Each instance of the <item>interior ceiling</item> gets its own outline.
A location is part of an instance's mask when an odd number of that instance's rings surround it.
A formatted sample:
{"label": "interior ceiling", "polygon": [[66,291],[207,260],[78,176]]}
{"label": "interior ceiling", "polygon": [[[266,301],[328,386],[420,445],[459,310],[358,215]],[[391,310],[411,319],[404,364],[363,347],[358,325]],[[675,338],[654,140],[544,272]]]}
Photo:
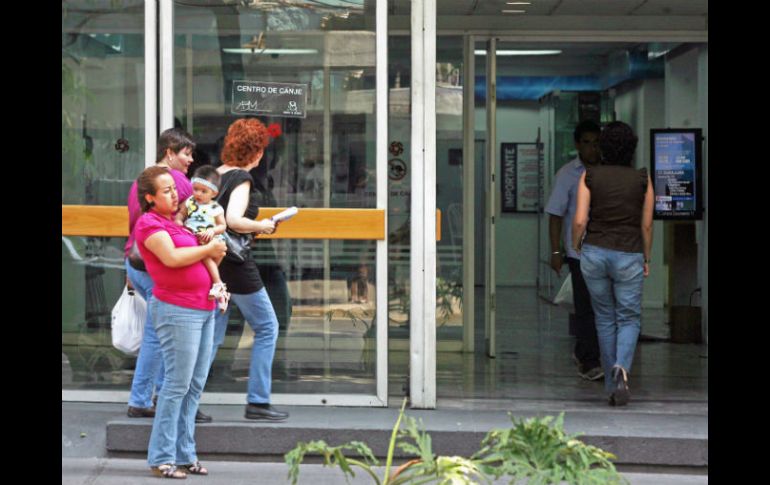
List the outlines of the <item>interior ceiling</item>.
{"label": "interior ceiling", "polygon": [[[532,5],[506,5],[510,0],[436,0],[438,15],[502,15],[501,10],[525,10],[525,14],[505,14],[503,15],[572,16],[648,16],[671,15],[704,16],[708,14],[708,0],[524,0]],[[392,0],[390,13],[394,15],[409,15],[411,0]]]}

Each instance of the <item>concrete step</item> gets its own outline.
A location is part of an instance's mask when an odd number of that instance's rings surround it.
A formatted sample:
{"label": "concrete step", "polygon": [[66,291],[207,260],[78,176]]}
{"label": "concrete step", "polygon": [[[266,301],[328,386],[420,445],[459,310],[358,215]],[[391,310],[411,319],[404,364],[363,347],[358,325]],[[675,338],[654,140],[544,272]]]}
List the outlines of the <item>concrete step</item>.
{"label": "concrete step", "polygon": [[[214,422],[196,426],[197,453],[207,457],[228,459],[232,457],[282,461],[282,456],[300,441],[323,440],[333,446],[357,439],[368,444],[376,456],[384,457],[398,413],[398,408],[361,408],[281,406],[281,410],[290,411],[290,418],[282,423],[245,420],[243,416],[244,406],[220,405],[203,405],[202,410],[214,417]],[[616,464],[665,467],[708,467],[708,416],[702,412],[702,405],[690,406],[680,406],[680,413],[650,411],[649,407],[608,409],[595,407],[591,409],[565,408],[565,430],[569,433],[582,433],[581,440],[613,453],[618,457]],[[438,454],[469,456],[478,450],[486,433],[492,429],[510,427],[511,423],[505,410],[438,409],[434,410],[408,410],[407,415],[420,419],[432,438],[434,452]],[[126,418],[108,420],[106,427],[106,448],[112,456],[146,454],[152,420]],[[517,407],[510,411],[516,418],[559,414],[554,409]],[[405,457],[398,449],[396,456]],[[687,409],[696,411],[687,415]]]}

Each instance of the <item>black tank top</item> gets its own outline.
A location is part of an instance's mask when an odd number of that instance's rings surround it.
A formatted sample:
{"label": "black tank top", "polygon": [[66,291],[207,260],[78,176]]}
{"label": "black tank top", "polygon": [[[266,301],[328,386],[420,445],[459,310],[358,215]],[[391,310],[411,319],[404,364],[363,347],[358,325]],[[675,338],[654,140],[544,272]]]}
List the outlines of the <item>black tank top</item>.
{"label": "black tank top", "polygon": [[[242,264],[233,263],[223,260],[219,267],[220,277],[227,286],[228,292],[239,294],[249,294],[261,290],[264,286],[256,264],[251,256]],[[226,212],[232,190],[247,181],[250,183],[249,200],[244,216],[251,219],[256,219],[259,211],[259,195],[256,190],[251,176],[247,171],[236,169],[227,172],[221,176],[221,185],[222,190],[216,199]]]}
{"label": "black tank top", "polygon": [[643,253],[643,242],[641,224],[643,207],[647,185],[647,169],[637,170],[631,167],[614,165],[601,165],[587,168],[585,182],[591,193],[589,220],[584,243],[617,251],[639,253]]}

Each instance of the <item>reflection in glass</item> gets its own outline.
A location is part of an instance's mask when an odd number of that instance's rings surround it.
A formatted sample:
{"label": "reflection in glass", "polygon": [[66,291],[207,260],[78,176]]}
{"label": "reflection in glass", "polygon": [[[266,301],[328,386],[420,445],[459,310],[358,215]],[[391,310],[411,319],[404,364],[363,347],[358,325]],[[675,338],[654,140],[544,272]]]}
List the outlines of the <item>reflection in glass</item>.
{"label": "reflection in glass", "polygon": [[[365,241],[330,241],[329,279],[325,280],[321,269],[308,268],[307,258],[320,257],[323,241],[293,240],[276,247],[270,247],[271,240],[261,240],[253,253],[279,320],[279,336],[273,368],[273,393],[375,393],[375,334],[375,250]],[[235,306],[229,321],[225,342],[219,349],[206,390],[225,392],[245,392],[253,333]],[[356,285],[366,285],[370,299],[354,299]],[[356,270],[363,266],[372,270],[363,276]],[[318,252],[306,251],[316,245]],[[322,262],[314,262],[318,268]]]}
{"label": "reflection in glass", "polygon": [[[376,208],[375,136],[376,132],[374,10],[365,12],[363,0],[318,2],[309,0],[267,6],[256,2],[174,2],[174,113],[178,123],[191,133],[198,144],[190,174],[201,164],[218,165],[223,139],[229,125],[241,115],[233,114],[233,82],[300,84],[307,92],[303,117],[276,111],[257,111],[270,103],[257,102],[254,113],[276,133],[261,162],[251,173],[262,207]],[[375,241],[269,240],[256,241],[253,252],[279,321],[279,338],[274,364],[273,393],[375,393]],[[234,307],[224,345],[219,349],[209,380],[207,391],[245,392],[252,331]]]}
{"label": "reflection in glass", "polygon": [[[142,2],[132,1],[120,3],[65,0],[62,7],[62,204],[109,205],[125,206],[130,185],[144,166],[144,8]],[[110,329],[112,308],[124,286],[123,252],[124,238],[63,237],[62,243],[62,389],[94,387],[127,389],[130,384],[135,358],[124,355],[112,347]]]}
{"label": "reflection in glass", "polygon": [[95,7],[93,2],[83,0],[62,2],[62,203],[69,204],[124,205],[130,184],[144,166],[144,17],[142,4],[117,10],[107,6]]}

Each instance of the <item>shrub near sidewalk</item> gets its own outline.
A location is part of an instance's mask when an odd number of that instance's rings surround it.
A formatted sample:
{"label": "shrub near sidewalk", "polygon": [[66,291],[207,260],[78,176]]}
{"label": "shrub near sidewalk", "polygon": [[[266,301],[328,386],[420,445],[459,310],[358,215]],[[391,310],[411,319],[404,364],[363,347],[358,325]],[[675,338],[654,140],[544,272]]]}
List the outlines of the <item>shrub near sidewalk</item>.
{"label": "shrub near sidewalk", "polygon": [[[509,429],[490,431],[482,442],[482,449],[470,458],[433,455],[430,435],[419,428],[415,418],[406,417],[406,428],[400,429],[406,403],[405,399],[392,433],[382,479],[374,470],[381,465],[364,442],[354,441],[338,446],[330,446],[323,441],[301,442],[285,456],[292,485],[296,485],[299,475],[299,468],[306,454],[319,454],[323,456],[324,466],[339,466],[346,478],[355,476],[354,468],[359,468],[370,476],[377,485],[425,484],[430,483],[460,485],[491,482],[492,478],[511,477],[511,485],[525,478],[529,484],[557,484],[563,481],[572,484],[615,484],[628,483],[616,470],[610,460],[616,458],[612,454],[575,439],[577,435],[565,435],[563,428],[563,412],[551,427],[552,417],[517,420],[510,415],[513,426]],[[391,472],[395,446],[414,457]],[[351,451],[360,456],[361,460],[346,457],[344,451]]]}
{"label": "shrub near sidewalk", "polygon": [[542,418],[516,419],[509,413],[513,428],[490,431],[482,442],[483,448],[470,458],[479,464],[483,472],[495,478],[507,476],[512,477],[511,484],[526,478],[529,485],[544,484],[557,484],[564,482],[571,484],[627,484],[627,480],[618,473],[610,460],[616,458],[613,454],[582,442],[575,438],[579,435],[567,435],[563,428],[563,411],[552,426],[553,417],[547,416]]}

